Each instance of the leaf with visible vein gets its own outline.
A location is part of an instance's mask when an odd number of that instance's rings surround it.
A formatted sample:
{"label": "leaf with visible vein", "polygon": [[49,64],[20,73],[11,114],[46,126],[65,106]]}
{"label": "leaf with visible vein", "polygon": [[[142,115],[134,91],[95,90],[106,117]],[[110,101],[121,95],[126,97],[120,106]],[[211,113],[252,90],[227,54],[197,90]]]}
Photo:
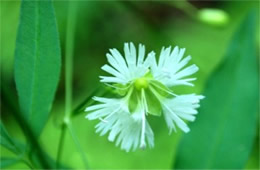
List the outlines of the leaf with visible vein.
{"label": "leaf with visible vein", "polygon": [[241,25],[234,36],[230,44],[223,62],[209,80],[205,90],[206,99],[201,102],[201,107],[196,122],[191,124],[191,132],[183,137],[180,144],[176,159],[175,168],[180,169],[211,169],[240,169],[244,168],[252,148],[253,142],[256,136],[257,124],[257,109],[259,100],[258,91],[258,78],[259,80],[255,43],[256,14],[252,11]]}
{"label": "leaf with visible vein", "polygon": [[20,19],[18,30],[15,55],[15,80],[22,113],[37,137],[41,132],[48,118],[59,79],[61,63],[61,59],[59,39],[53,6],[51,0],[41,1],[27,1],[23,0],[21,4]]}

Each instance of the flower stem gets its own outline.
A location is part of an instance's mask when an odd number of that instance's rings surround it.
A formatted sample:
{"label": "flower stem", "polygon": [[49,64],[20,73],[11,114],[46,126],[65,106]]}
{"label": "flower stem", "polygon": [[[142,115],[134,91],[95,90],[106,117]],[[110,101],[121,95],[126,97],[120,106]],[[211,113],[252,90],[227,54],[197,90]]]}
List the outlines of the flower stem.
{"label": "flower stem", "polygon": [[70,119],[71,112],[72,96],[72,81],[73,67],[73,63],[74,43],[74,38],[76,22],[77,2],[74,2],[68,1],[68,15],[67,26],[66,35],[65,62],[65,119]]}
{"label": "flower stem", "polygon": [[59,166],[60,161],[61,163],[61,159],[64,143],[65,137],[67,125],[66,127],[65,123],[63,123],[61,129],[61,134],[59,142],[57,155],[56,164],[56,169],[57,169],[61,168]]}
{"label": "flower stem", "polygon": [[80,144],[79,140],[75,132],[72,124],[70,123],[68,124],[67,125],[68,129],[71,136],[73,140],[75,145],[76,145],[78,151],[81,155],[83,162],[85,166],[85,168],[89,169],[87,160],[85,154],[85,153],[83,149]]}
{"label": "flower stem", "polygon": [[65,113],[61,130],[60,140],[59,141],[59,145],[57,153],[57,158],[56,165],[57,169],[59,164],[61,160],[64,143],[65,138],[66,130],[69,129],[70,134],[74,142],[74,143],[81,154],[81,156],[86,168],[87,168],[87,160],[85,155],[82,149],[81,148],[79,141],[76,135],[73,130],[73,128],[71,122],[71,115],[72,111],[71,107],[72,103],[72,85],[73,63],[74,42],[74,38],[75,28],[76,22],[77,2],[68,1],[68,16],[66,34],[66,45],[65,54]]}

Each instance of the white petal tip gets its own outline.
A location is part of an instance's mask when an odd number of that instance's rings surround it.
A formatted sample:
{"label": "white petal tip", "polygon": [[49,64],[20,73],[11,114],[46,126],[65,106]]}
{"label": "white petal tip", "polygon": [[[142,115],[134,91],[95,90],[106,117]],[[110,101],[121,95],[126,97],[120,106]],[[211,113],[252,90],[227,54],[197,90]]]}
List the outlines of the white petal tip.
{"label": "white petal tip", "polygon": [[184,132],[186,133],[190,132],[190,129],[188,127],[187,129],[183,129]]}
{"label": "white petal tip", "polygon": [[154,56],[156,54],[154,53],[156,52],[152,51],[147,55],[150,56]]}
{"label": "white petal tip", "polygon": [[[194,117],[189,120],[192,122],[193,122],[197,119]],[[197,114],[196,112],[195,114]]]}
{"label": "white petal tip", "polygon": [[140,147],[140,149],[144,150],[145,148],[146,150],[146,144],[141,144]]}
{"label": "white petal tip", "polygon": [[111,138],[109,138],[108,136],[108,141],[113,142],[114,142],[114,138],[109,137]]}
{"label": "white petal tip", "polygon": [[200,94],[199,99],[202,99],[207,98],[205,96],[201,95]]}
{"label": "white petal tip", "polygon": [[185,52],[186,48],[181,48],[180,50],[184,52]]}
{"label": "white petal tip", "polygon": [[189,60],[192,58],[189,54],[186,58]]}

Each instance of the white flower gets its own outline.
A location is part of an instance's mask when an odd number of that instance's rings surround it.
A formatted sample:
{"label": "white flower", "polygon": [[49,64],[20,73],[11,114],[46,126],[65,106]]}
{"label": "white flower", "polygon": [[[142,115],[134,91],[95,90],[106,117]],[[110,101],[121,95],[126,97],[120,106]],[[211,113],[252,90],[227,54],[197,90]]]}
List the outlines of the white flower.
{"label": "white flower", "polygon": [[173,92],[172,88],[177,85],[183,85],[194,86],[191,82],[196,78],[186,78],[198,71],[198,66],[192,65],[184,68],[192,57],[183,58],[185,49],[180,49],[176,47],[171,51],[171,47],[167,48],[162,48],[158,63],[156,62],[155,53],[151,51],[145,58],[145,49],[144,45],[139,45],[138,54],[133,43],[125,43],[124,48],[125,58],[121,55],[119,51],[115,49],[111,49],[107,56],[108,61],[111,66],[105,65],[101,68],[113,76],[100,76],[101,82],[105,83],[109,86],[115,88],[117,94],[122,97],[114,98],[94,97],[93,99],[100,103],[86,108],[87,116],[89,120],[99,119],[100,121],[96,126],[96,131],[103,135],[109,133],[108,137],[109,141],[116,141],[116,145],[121,145],[121,149],[128,151],[137,149],[137,147],[144,148],[147,146],[154,147],[154,137],[153,132],[146,118],[149,115],[159,116],[163,115],[170,132],[170,134],[172,130],[176,131],[176,124],[183,132],[188,132],[189,128],[183,120],[194,121],[200,101],[204,96],[192,94],[184,95],[177,95]]}

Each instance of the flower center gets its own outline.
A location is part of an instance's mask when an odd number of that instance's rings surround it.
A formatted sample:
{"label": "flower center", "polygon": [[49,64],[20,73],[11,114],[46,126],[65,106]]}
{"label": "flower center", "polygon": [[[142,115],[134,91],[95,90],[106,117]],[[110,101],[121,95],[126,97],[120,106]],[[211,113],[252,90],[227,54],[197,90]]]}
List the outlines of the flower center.
{"label": "flower center", "polygon": [[144,89],[146,89],[147,88],[149,83],[148,82],[146,78],[142,77],[137,79],[136,79],[134,83],[135,88],[139,90]]}

